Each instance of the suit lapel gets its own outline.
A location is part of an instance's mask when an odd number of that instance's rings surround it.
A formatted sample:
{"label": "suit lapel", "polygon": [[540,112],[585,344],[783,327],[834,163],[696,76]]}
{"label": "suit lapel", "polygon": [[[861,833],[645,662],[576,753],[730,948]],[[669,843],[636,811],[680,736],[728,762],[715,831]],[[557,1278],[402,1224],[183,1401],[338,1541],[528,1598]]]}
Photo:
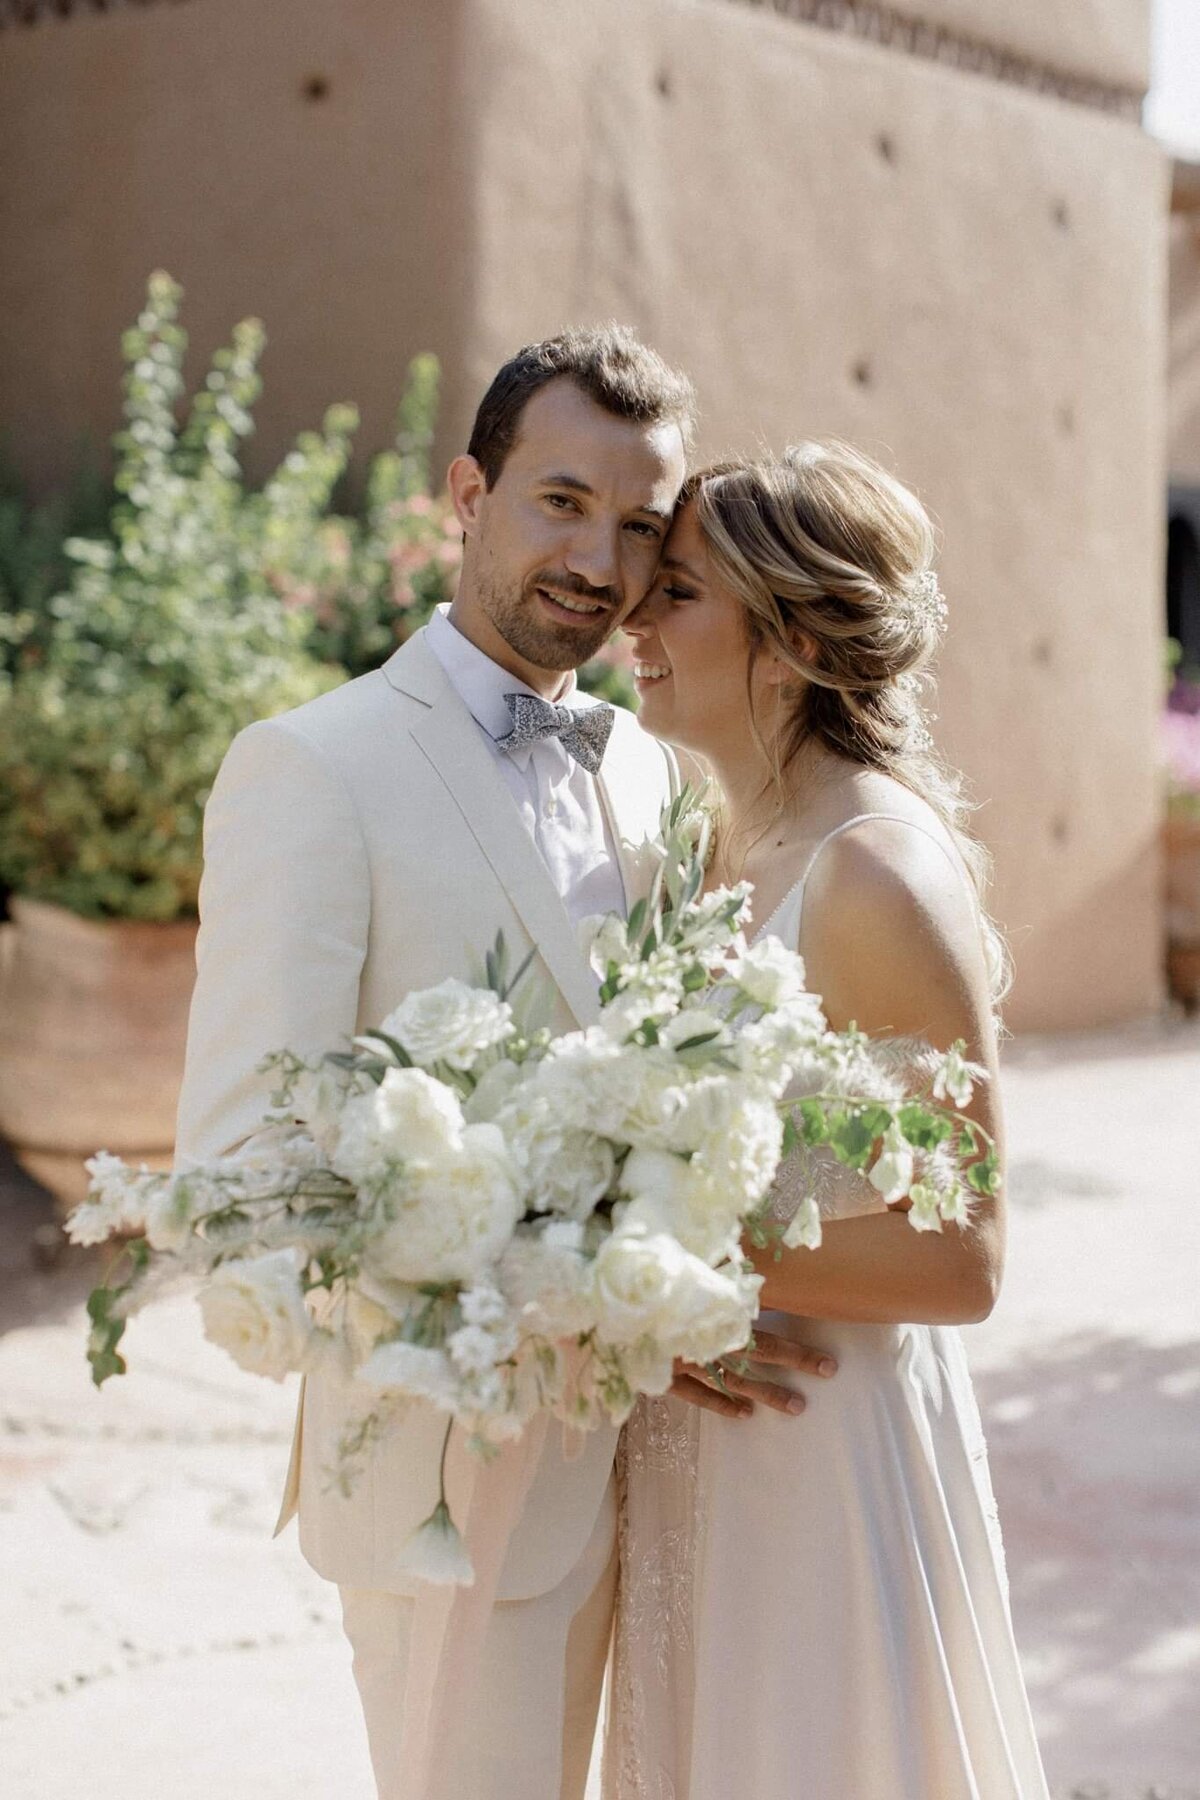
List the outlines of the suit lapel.
{"label": "suit lapel", "polygon": [[647,838],[658,837],[662,808],[669,797],[666,764],[662,765],[660,779],[654,780],[655,749],[637,727],[633,730],[622,729],[617,721],[596,782],[616,848],[625,894],[627,912],[643,895],[649,883],[647,858],[637,853]]}
{"label": "suit lapel", "polygon": [[382,670],[391,685],[421,701],[424,710],[410,723],[410,734],[444,784],[520,918],[545,965],[580,1025],[593,1022],[599,1010],[597,988],[565,908],[535,845],[517,815],[515,806],[475,723],[419,634],[402,647]]}

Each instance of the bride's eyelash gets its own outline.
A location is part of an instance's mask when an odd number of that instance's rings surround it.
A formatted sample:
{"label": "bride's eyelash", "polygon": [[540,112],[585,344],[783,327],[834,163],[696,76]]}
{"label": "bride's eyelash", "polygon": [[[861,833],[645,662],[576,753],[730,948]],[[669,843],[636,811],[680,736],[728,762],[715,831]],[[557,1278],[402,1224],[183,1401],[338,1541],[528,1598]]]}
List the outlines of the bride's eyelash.
{"label": "bride's eyelash", "polygon": [[697,597],[693,591],[681,588],[671,584],[665,584],[662,588],[663,595],[669,599],[683,601],[692,600]]}

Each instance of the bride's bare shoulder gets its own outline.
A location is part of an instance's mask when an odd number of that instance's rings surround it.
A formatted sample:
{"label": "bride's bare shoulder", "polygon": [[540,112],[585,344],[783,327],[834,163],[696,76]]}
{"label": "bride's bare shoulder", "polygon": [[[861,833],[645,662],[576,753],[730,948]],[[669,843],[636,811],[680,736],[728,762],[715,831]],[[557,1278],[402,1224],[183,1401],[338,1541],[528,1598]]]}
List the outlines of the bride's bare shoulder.
{"label": "bride's bare shoulder", "polygon": [[864,1030],[930,1035],[935,1043],[946,1034],[973,1036],[987,1009],[987,982],[977,906],[969,876],[947,831],[919,801],[899,817],[865,819],[828,841],[814,864],[805,897],[801,946],[814,988],[824,996],[834,1024],[855,1019]]}

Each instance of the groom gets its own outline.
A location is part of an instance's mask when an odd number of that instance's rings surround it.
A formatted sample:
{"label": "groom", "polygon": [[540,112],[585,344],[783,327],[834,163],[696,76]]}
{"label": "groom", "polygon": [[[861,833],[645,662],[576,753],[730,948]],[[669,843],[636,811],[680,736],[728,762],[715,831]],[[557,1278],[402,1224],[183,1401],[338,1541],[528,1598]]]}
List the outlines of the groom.
{"label": "groom", "polygon": [[[485,952],[502,929],[516,964],[532,949],[555,1033],[588,1023],[597,1013],[596,985],[576,941],[583,917],[629,905],[628,847],[655,833],[662,805],[680,786],[676,759],[625,714],[578,692],[572,672],[593,656],[651,586],[684,474],[694,404],[690,384],[623,327],[570,332],[519,351],[498,373],[479,407],[467,454],[451,463],[448,486],[465,542],[456,600],[375,671],[284,716],[249,726],[230,748],[207,804],[198,968],[176,1142],[180,1166],[247,1144],[270,1100],[260,1059],[284,1045],[312,1059],[383,1017],[408,992],[453,976],[478,982]],[[570,1459],[557,1429],[548,1434],[502,1564],[471,1707],[459,1716],[463,1800],[582,1800],[608,1643],[616,1577],[614,1429],[593,1431]],[[302,1552],[319,1573],[339,1585],[381,1800],[411,1800],[399,1753],[416,1586],[396,1565],[406,1539],[436,1502],[443,1419],[415,1405],[374,1444],[349,1496],[329,1483],[341,1432],[364,1408],[351,1383],[324,1371],[305,1380],[279,1528],[298,1510]],[[696,1390],[723,1411],[750,1404]]]}

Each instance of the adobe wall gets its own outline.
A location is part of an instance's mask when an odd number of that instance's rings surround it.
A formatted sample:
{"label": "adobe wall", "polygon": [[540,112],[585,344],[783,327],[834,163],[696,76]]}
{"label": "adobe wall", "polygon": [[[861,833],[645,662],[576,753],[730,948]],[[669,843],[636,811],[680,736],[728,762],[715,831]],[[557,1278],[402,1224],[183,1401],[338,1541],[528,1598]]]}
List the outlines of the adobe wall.
{"label": "adobe wall", "polygon": [[[702,393],[704,453],[835,432],[876,450],[919,489],[942,523],[953,626],[943,663],[940,736],[985,803],[978,824],[998,857],[997,911],[1011,933],[1019,974],[1010,1017],[1018,1029],[1098,1024],[1143,1013],[1160,999],[1154,744],[1160,661],[1165,170],[1130,116],[1145,75],[1146,0],[1015,1],[1002,12],[983,0],[922,0],[935,37],[879,44],[858,34],[897,15],[821,0],[822,16],[850,17],[854,29],[834,31],[793,16],[808,0],[422,0],[399,9],[382,0],[290,0],[284,35],[267,0],[191,0],[0,34],[0,166],[25,172],[7,191],[0,298],[18,325],[0,356],[0,418],[18,429],[25,464],[44,482],[54,475],[82,416],[103,436],[115,422],[116,334],[136,307],[146,269],[162,262],[186,283],[193,340],[208,349],[241,312],[261,312],[270,333],[258,468],[333,397],[361,402],[368,445],[385,440],[404,362],[416,348],[434,347],[448,366],[443,447],[458,446],[483,383],[510,348],[569,320],[619,315],[691,369]],[[949,64],[953,32],[1012,53],[1022,66],[1006,80]],[[314,73],[329,83],[325,99],[302,98]],[[1097,105],[1067,98],[1081,80]]]}

